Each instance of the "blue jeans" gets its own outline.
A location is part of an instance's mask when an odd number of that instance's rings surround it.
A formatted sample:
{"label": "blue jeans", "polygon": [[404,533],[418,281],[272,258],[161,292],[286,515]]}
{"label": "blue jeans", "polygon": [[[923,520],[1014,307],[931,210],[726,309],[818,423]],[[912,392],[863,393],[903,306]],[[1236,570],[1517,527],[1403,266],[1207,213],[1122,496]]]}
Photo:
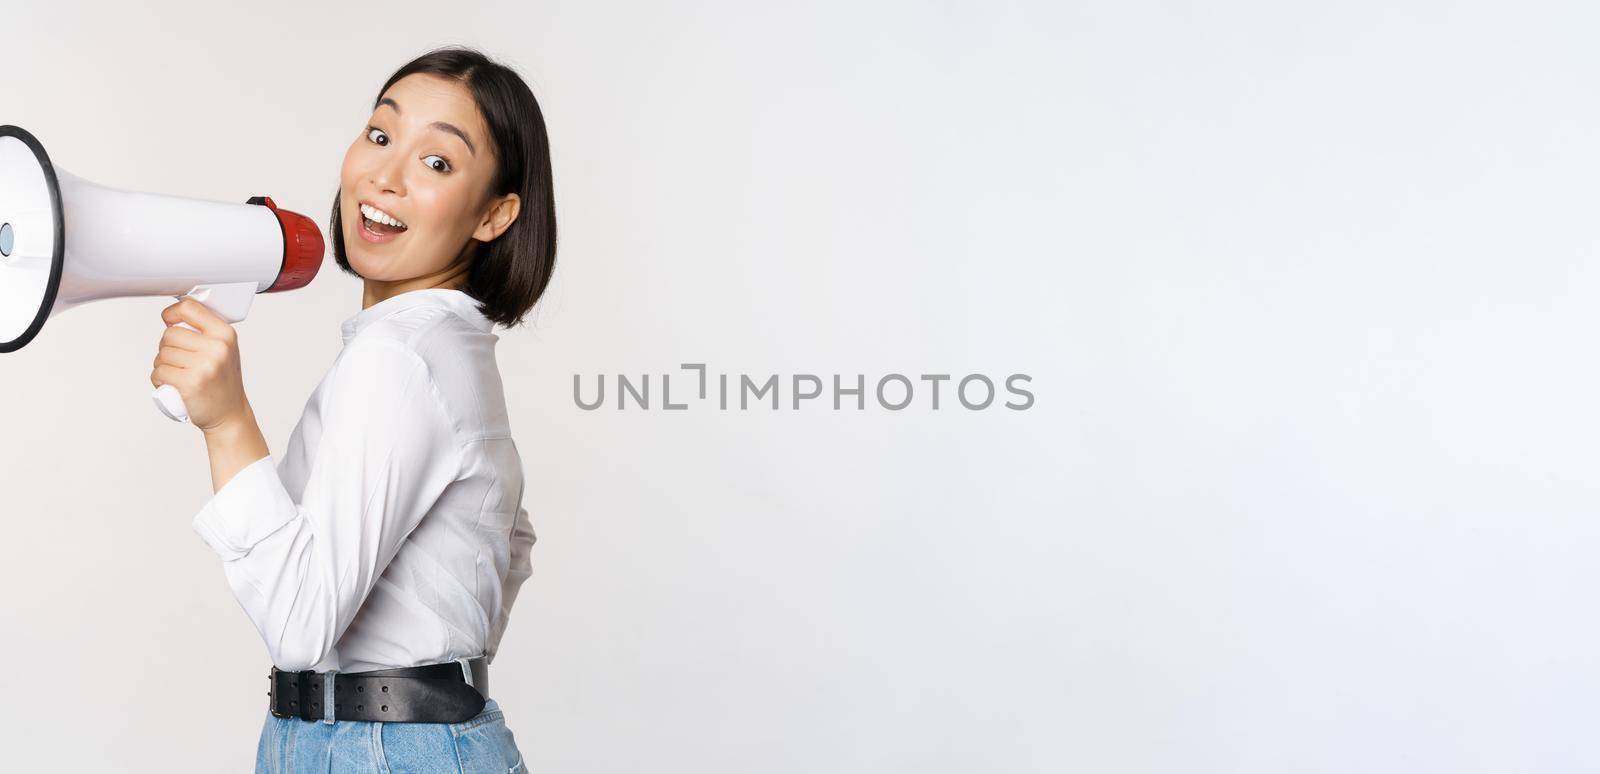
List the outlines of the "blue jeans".
{"label": "blue jeans", "polygon": [[479,715],[459,723],[412,723],[342,720],[331,723],[276,717],[268,712],[257,749],[256,774],[370,774],[429,774],[436,772],[475,774],[524,774],[528,771],[495,699],[488,699]]}

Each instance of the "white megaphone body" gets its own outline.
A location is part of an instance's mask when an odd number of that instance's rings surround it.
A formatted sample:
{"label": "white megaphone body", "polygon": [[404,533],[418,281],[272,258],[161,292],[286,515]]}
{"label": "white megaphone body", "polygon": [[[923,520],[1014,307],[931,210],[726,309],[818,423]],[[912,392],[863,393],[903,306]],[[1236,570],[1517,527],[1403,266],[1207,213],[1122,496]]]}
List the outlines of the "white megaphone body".
{"label": "white megaphone body", "polygon": [[[38,140],[19,126],[0,125],[0,353],[18,350],[35,338],[47,319],[77,305],[105,298],[148,295],[192,296],[232,324],[246,318],[255,294],[301,288],[314,278],[323,260],[324,244],[320,229],[306,216],[277,208],[270,198],[256,197],[239,204],[114,189],[90,183],[53,165]],[[152,396],[162,412],[176,421],[188,421],[180,395],[171,385],[160,385]]]}

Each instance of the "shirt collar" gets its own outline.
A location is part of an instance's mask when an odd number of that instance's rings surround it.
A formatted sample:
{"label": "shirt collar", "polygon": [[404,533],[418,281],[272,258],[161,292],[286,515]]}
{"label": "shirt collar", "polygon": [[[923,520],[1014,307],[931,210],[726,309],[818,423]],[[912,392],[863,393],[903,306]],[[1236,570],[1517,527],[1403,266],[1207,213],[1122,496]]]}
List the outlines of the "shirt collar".
{"label": "shirt collar", "polygon": [[347,344],[363,330],[375,322],[403,310],[423,305],[447,307],[478,329],[486,333],[491,332],[493,324],[478,308],[478,303],[471,295],[453,288],[425,288],[403,292],[371,305],[343,321],[341,328],[342,341]]}

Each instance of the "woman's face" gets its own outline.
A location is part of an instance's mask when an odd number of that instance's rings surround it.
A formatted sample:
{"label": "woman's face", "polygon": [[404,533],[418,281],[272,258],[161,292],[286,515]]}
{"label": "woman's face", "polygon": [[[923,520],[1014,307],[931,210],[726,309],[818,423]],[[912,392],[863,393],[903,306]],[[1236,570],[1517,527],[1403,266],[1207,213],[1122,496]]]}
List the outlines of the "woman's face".
{"label": "woman's face", "polygon": [[[491,196],[489,188],[497,166],[487,131],[466,86],[454,80],[428,74],[411,74],[394,83],[383,95],[376,109],[347,152],[341,170],[340,211],[346,258],[352,268],[368,281],[397,282],[420,278],[428,284],[442,284],[465,271],[473,240],[487,242],[499,236],[517,216],[517,195]],[[403,224],[402,228],[368,220],[372,206]]]}

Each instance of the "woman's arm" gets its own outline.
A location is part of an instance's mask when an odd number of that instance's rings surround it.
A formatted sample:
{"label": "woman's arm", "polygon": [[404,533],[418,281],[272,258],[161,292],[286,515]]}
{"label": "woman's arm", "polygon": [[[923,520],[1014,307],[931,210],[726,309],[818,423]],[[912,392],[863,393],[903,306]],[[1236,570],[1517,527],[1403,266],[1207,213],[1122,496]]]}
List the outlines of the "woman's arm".
{"label": "woman's arm", "polygon": [[[282,482],[270,456],[262,456],[233,473],[191,521],[195,530],[223,561],[224,573],[238,601],[255,625],[275,665],[284,670],[312,669],[329,654],[404,541],[462,470],[462,445],[425,361],[399,342],[371,337],[346,345],[330,373],[319,412],[314,416],[315,450],[302,490],[292,496]],[[255,424],[219,425],[213,465],[219,476],[245,456]]]}
{"label": "woman's arm", "polygon": [[[297,501],[283,485],[242,387],[235,329],[204,305],[187,298],[162,311],[166,325],[151,382],[176,386],[195,426],[204,432],[210,457],[214,495],[191,521],[196,532],[221,557],[230,588],[260,633],[274,663],[285,670],[309,669],[327,656],[403,542],[458,474],[463,460],[459,438],[423,359],[396,341],[369,339],[347,344],[335,364],[322,405],[315,458]],[[187,321],[196,331],[175,324]]]}
{"label": "woman's arm", "polygon": [[[152,385],[170,384],[179,391],[193,425],[204,433],[210,458],[214,492],[220,489],[247,465],[269,455],[269,450],[243,389],[237,335],[233,326],[208,307],[188,296],[163,309],[161,316],[167,327],[162,336],[151,374]],[[186,323],[194,329],[181,327],[180,322]]]}
{"label": "woman's arm", "polygon": [[218,426],[203,430],[210,461],[213,491],[219,491],[241,470],[253,462],[269,456],[270,451],[252,409],[246,401],[243,415],[224,420]]}

